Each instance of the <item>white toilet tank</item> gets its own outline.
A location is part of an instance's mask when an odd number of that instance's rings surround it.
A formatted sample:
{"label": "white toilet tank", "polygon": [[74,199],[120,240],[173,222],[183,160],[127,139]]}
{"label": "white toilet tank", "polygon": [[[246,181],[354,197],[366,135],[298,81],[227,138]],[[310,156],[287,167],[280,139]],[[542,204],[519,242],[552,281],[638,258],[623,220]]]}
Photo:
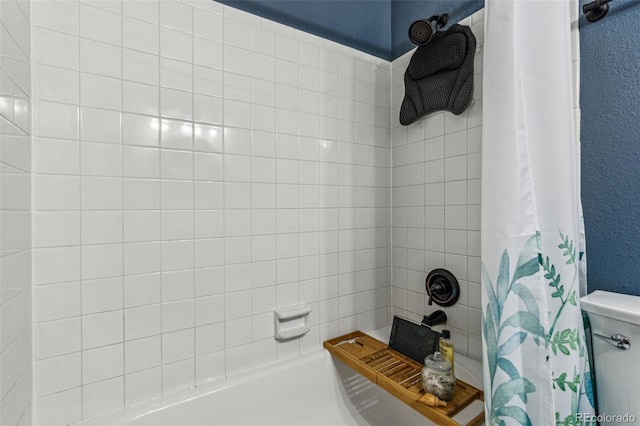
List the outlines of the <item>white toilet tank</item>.
{"label": "white toilet tank", "polygon": [[597,395],[598,417],[602,426],[609,425],[640,422],[640,297],[603,291],[596,291],[580,299],[582,309],[588,314],[591,330]]}

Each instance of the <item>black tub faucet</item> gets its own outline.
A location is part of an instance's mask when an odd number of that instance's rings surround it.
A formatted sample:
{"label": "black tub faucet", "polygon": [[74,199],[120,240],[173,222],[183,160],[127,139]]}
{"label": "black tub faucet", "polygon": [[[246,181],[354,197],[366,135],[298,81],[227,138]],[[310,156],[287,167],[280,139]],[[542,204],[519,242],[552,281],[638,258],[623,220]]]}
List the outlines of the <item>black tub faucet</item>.
{"label": "black tub faucet", "polygon": [[421,324],[425,326],[431,327],[436,325],[445,324],[447,321],[447,317],[446,313],[442,310],[437,310],[429,315],[424,315]]}

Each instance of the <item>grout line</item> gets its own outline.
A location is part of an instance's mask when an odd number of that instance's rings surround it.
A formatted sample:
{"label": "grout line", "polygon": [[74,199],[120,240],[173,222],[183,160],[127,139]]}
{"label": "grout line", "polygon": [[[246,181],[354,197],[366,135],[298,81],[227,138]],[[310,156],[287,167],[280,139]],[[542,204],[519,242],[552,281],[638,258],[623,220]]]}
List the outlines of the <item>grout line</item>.
{"label": "grout line", "polygon": [[196,352],[197,345],[196,320],[197,316],[196,303],[196,260],[197,256],[196,235],[196,152],[195,139],[196,135],[195,114],[196,110],[195,91],[195,27],[195,11],[193,7],[189,6],[191,14],[191,172],[193,199],[191,200],[193,211],[191,212],[193,220],[191,233],[193,241],[193,262],[191,286],[192,295],[191,306],[193,313],[193,380],[192,385],[197,386],[197,351]]}
{"label": "grout line", "polygon": [[[119,49],[120,63],[121,95],[121,112],[119,113],[120,123],[120,141],[121,161],[120,168],[121,190],[121,206],[120,215],[121,237],[121,245],[122,275],[121,280],[122,302],[122,373],[122,407],[127,407],[127,390],[125,377],[126,367],[125,347],[126,337],[125,294],[125,267],[126,263],[125,252],[125,204],[124,151],[124,142],[122,120],[122,113],[124,101],[124,85],[122,79],[124,75],[124,60],[123,49],[124,31],[123,14],[122,11],[119,17],[120,23],[120,45]],[[124,0],[120,0],[120,5],[121,11],[124,10]]]}
{"label": "grout line", "polygon": [[[78,89],[78,108],[77,122],[78,128],[78,168],[79,194],[78,198],[79,202],[79,225],[79,266],[80,298],[80,419],[84,418],[85,405],[84,400],[84,381],[85,371],[83,352],[84,354],[84,343],[83,339],[84,325],[84,319],[83,298],[84,294],[83,287],[83,274],[82,255],[83,251],[82,236],[83,238],[82,227],[83,221],[82,190],[83,184],[82,157],[82,104],[81,100],[82,86],[82,77],[80,61],[81,50],[80,45],[80,31],[78,27],[78,35],[74,37],[78,40],[78,61],[77,65]],[[78,13],[78,24],[80,24],[80,1],[77,5]]]}
{"label": "grout line", "polygon": [[[254,166],[253,153],[254,114],[253,109],[252,95],[254,83],[253,72],[253,64],[250,57],[250,66],[248,79],[250,83],[249,86],[249,131],[249,174],[248,178],[249,198],[249,229],[250,257],[249,262],[252,270],[254,261],[253,244],[254,239],[253,218],[253,213],[254,209],[253,202],[253,164]],[[255,332],[253,322],[254,318],[253,299],[253,272],[251,269],[250,274],[250,279],[248,292],[250,296],[249,301],[250,308],[249,312],[251,332],[251,368],[255,368],[255,361],[254,357],[255,351]],[[250,55],[254,54],[253,47],[253,38],[250,34]],[[224,43],[224,30],[223,32],[223,45]]]}
{"label": "grout line", "polygon": [[222,260],[222,266],[221,264],[223,279],[223,291],[221,295],[223,311],[222,324],[223,322],[223,347],[221,350],[224,354],[224,378],[229,377],[228,370],[229,363],[228,359],[227,336],[227,314],[226,310],[227,278],[226,243],[226,204],[227,188],[225,176],[226,170],[225,166],[226,146],[226,134],[225,95],[226,90],[225,79],[225,30],[227,16],[224,7],[221,14],[222,31],[221,32],[221,40],[217,41],[221,44],[222,54],[222,61],[220,72],[222,87],[222,118],[220,126],[221,148],[220,153],[222,173],[222,180],[220,183],[222,191],[222,206],[221,210],[222,228],[222,237],[221,235],[223,249]]}
{"label": "grout line", "polygon": [[197,257],[196,232],[196,161],[195,140],[196,126],[194,122],[195,116],[195,36],[195,11],[193,7],[186,5],[184,7],[189,7],[191,18],[191,92],[191,107],[192,111],[191,118],[191,156],[192,178],[192,191],[193,195],[192,204],[192,251],[193,255],[191,288],[192,286],[191,306],[193,317],[192,329],[193,341],[193,379],[191,385],[196,387],[197,383],[197,331],[196,284],[196,261]]}
{"label": "grout line", "polygon": [[160,258],[159,261],[159,267],[160,303],[160,364],[158,367],[160,371],[160,384],[159,395],[165,395],[164,353],[164,335],[165,335],[163,318],[164,314],[164,270],[162,263],[164,249],[162,232],[163,216],[163,201],[162,190],[163,184],[162,161],[163,157],[162,128],[163,121],[162,114],[161,65],[162,53],[161,21],[160,17],[161,13],[161,2],[158,0],[158,20],[157,24],[151,24],[157,26],[158,42],[157,58],[158,70],[158,85],[157,89],[158,95],[158,108],[157,113],[158,127],[157,131],[158,157],[158,178],[157,182],[158,192],[158,207],[159,211],[158,232],[159,237],[158,241]]}

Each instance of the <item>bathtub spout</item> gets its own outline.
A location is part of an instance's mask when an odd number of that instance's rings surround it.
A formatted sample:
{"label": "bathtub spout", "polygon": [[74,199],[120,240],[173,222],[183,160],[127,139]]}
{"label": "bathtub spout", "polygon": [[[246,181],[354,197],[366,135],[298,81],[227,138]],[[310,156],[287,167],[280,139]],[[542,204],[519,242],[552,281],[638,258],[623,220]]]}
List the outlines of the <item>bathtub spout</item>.
{"label": "bathtub spout", "polygon": [[447,322],[447,316],[445,312],[441,310],[436,310],[432,314],[423,316],[422,325],[430,327],[437,325],[444,324]]}

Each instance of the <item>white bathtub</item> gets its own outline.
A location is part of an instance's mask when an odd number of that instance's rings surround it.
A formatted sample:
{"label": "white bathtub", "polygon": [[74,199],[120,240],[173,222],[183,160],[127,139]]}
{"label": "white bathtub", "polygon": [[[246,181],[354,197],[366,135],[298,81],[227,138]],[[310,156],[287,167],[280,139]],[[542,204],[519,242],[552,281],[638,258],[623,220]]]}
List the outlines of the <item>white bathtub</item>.
{"label": "white bathtub", "polygon": [[[332,425],[433,425],[427,419],[339,361],[334,359],[325,349],[282,363],[165,398],[147,405],[137,406],[81,423],[87,425],[200,426],[205,425]],[[476,386],[481,387],[481,363],[456,355],[456,373],[458,377]],[[481,403],[475,402],[456,417],[463,425],[483,409]],[[389,328],[369,333],[382,341],[389,337]]]}

